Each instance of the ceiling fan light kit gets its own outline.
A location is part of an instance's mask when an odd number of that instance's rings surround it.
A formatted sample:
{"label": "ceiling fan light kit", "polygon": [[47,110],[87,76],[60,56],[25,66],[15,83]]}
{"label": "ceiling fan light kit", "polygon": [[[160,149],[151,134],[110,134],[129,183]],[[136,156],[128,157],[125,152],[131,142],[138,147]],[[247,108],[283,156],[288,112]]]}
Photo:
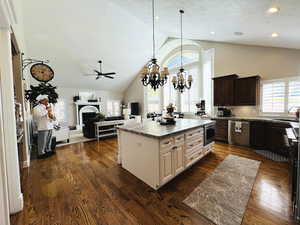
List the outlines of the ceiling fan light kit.
{"label": "ceiling fan light kit", "polygon": [[183,93],[185,89],[190,89],[192,85],[193,80],[192,75],[187,75],[187,72],[184,70],[183,65],[183,36],[182,21],[182,17],[184,13],[184,11],[183,10],[179,10],[180,14],[181,32],[181,67],[177,75],[172,78],[172,82],[175,90],[177,90],[181,93]]}
{"label": "ceiling fan light kit", "polygon": [[152,0],[152,8],[153,36],[153,57],[143,69],[141,73],[142,81],[142,85],[146,86],[150,85],[153,90],[155,91],[161,86],[165,85],[167,82],[168,77],[169,73],[168,68],[166,67],[161,71],[160,72],[160,67],[157,63],[157,60],[155,56],[155,9],[154,0]]}

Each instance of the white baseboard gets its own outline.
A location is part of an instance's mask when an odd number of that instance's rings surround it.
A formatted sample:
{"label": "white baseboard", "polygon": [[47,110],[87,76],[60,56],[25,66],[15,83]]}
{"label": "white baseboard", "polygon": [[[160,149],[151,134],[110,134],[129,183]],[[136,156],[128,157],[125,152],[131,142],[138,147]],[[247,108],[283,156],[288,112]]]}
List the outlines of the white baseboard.
{"label": "white baseboard", "polygon": [[14,214],[19,212],[23,210],[24,205],[23,194],[21,193],[18,197],[14,203],[14,204],[12,207],[10,204],[10,214]]}

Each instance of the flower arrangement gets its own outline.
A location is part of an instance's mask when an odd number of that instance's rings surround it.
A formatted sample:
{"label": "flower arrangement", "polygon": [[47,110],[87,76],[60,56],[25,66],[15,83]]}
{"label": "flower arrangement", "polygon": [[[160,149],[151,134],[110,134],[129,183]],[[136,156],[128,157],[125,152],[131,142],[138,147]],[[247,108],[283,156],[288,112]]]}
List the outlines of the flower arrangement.
{"label": "flower arrangement", "polygon": [[167,112],[171,117],[176,108],[173,104],[174,103],[170,103],[166,108]]}

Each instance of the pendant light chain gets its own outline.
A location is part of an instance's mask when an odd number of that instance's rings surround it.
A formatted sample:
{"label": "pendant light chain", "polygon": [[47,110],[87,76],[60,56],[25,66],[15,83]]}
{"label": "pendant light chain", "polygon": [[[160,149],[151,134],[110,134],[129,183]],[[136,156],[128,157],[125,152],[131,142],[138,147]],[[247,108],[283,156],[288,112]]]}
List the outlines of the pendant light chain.
{"label": "pendant light chain", "polygon": [[152,19],[153,25],[152,23],[153,27],[153,58],[155,58],[155,2],[156,1],[152,0]]}
{"label": "pendant light chain", "polygon": [[181,34],[180,32],[181,40],[181,49],[180,47],[181,55],[181,67],[179,71],[176,76],[173,77],[172,82],[175,90],[177,90],[181,93],[183,93],[185,89],[190,89],[193,81],[192,75],[188,75],[186,71],[184,70],[183,65],[183,18],[184,10],[180,9],[182,10],[179,10],[180,14],[180,22]]}
{"label": "pendant light chain", "polygon": [[153,31],[152,35],[153,39],[153,57],[144,67],[142,71],[141,72],[142,82],[143,86],[147,86],[150,85],[152,89],[156,90],[160,87],[166,84],[169,74],[168,68],[164,66],[163,70],[161,70],[159,64],[158,66],[157,60],[155,56],[156,45],[155,38],[155,0],[152,0],[152,27]]}
{"label": "pendant light chain", "polygon": [[181,15],[180,13],[181,17],[181,68],[183,68],[183,23],[182,19],[183,21],[182,14],[185,12],[182,10],[180,11]]}

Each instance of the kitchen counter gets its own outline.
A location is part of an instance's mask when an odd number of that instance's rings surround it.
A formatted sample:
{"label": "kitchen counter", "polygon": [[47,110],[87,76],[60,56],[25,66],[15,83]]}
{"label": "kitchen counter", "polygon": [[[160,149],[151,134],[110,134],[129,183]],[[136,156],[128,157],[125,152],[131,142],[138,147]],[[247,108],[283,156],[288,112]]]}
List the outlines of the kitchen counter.
{"label": "kitchen counter", "polygon": [[141,124],[119,126],[118,129],[130,132],[137,134],[144,135],[149,137],[158,138],[164,138],[170,135],[171,135],[189,130],[194,128],[201,127],[215,123],[214,121],[210,120],[206,120],[186,119],[177,119],[175,125],[161,125],[157,122],[155,121],[147,121]]}
{"label": "kitchen counter", "polygon": [[214,120],[230,120],[247,121],[262,121],[278,123],[287,124],[296,123],[296,122],[292,120],[296,120],[297,119],[289,118],[281,118],[263,117],[238,117],[232,116],[234,117],[212,117],[209,119]]}

